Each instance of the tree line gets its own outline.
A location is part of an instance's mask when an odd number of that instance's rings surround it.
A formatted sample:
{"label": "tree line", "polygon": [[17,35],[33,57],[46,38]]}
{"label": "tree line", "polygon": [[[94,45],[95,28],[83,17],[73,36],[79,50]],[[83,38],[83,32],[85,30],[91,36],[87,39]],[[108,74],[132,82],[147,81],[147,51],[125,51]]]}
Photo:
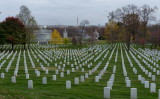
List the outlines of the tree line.
{"label": "tree line", "polygon": [[2,46],[6,44],[11,44],[12,46],[12,50],[14,49],[14,45],[17,44],[23,44],[25,50],[26,48],[26,44],[28,44],[27,48],[28,46],[28,49],[30,44],[32,37],[33,39],[33,31],[38,28],[37,23],[35,19],[31,14],[31,12],[27,6],[22,5],[20,8],[20,10],[19,15],[18,13],[15,17],[11,16],[13,17],[7,17],[4,21],[0,23],[0,43]]}
{"label": "tree line", "polygon": [[[151,43],[151,47],[155,48],[160,45],[160,24],[152,25],[153,26],[148,26],[149,22],[153,21],[157,21],[156,20],[155,14],[158,8],[156,6],[152,7],[148,5],[144,5],[140,7],[139,7],[135,5],[131,4],[117,9],[108,13],[108,23],[106,24],[104,36],[107,41],[112,43],[115,42],[126,42],[129,51],[131,43],[141,44],[144,48],[147,43]],[[24,45],[24,49],[29,48],[29,46],[31,42],[34,37],[33,32],[36,29],[38,29],[38,25],[36,21],[35,17],[32,16],[31,12],[28,7],[27,7],[23,5],[20,8],[20,12],[14,17],[8,17],[2,22],[0,22],[0,45],[11,44],[12,46],[12,50],[14,49],[14,45],[16,44],[20,44]],[[80,46],[82,43],[82,34],[84,33],[83,29],[84,30],[90,31],[89,33],[93,33],[91,31],[90,29],[87,30],[86,25],[90,23],[89,22],[88,20],[83,20],[80,25],[78,29],[80,30],[79,40]],[[72,35],[74,38],[75,32]]]}
{"label": "tree line", "polygon": [[[146,4],[140,7],[139,7],[135,5],[131,4],[117,9],[108,13],[108,20],[109,20],[107,24],[106,23],[105,34],[106,40],[110,41],[111,42],[122,41],[126,41],[127,46],[129,52],[129,50],[131,43],[141,44],[144,48],[148,42],[151,43],[155,42],[154,40],[158,40],[156,41],[160,46],[160,39],[148,40],[152,38],[150,36],[153,34],[148,32],[152,32],[153,31],[149,31],[148,26],[149,22],[154,21],[156,21],[156,18],[154,14],[155,14],[158,8],[156,6],[152,7],[151,8],[148,4],[147,6]],[[158,34],[159,36],[160,34],[160,33]]]}

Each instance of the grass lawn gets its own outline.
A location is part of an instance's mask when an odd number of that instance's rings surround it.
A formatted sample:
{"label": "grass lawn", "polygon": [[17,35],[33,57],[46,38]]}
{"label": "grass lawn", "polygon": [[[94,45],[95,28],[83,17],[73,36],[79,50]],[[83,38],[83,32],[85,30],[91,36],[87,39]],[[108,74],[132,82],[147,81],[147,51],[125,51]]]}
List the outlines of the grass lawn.
{"label": "grass lawn", "polygon": [[[48,47],[45,45],[40,46],[33,44],[30,51],[20,51],[20,50],[12,52],[2,51],[0,53],[1,57],[0,58],[0,73],[5,73],[5,78],[0,78],[0,99],[103,99],[104,94],[103,93],[103,89],[107,86],[107,82],[110,78],[113,73],[113,67],[116,66],[115,78],[114,80],[113,87],[111,91],[111,99],[130,99],[130,88],[137,88],[137,93],[138,99],[157,99],[158,95],[158,89],[160,89],[160,76],[145,64],[142,60],[146,60],[154,69],[159,70],[160,65],[157,67],[151,62],[146,59],[143,55],[154,61],[156,64],[160,64],[160,58],[157,62],[155,58],[160,56],[151,56],[150,53],[145,53],[149,55],[147,56],[144,53],[141,56],[138,52],[142,53],[137,47],[132,46],[130,52],[125,53],[126,48],[125,44],[121,43],[115,44],[106,44],[86,45],[81,47],[72,45],[56,47],[57,48]],[[156,83],[156,92],[152,93],[150,92],[150,88],[144,88],[144,84],[141,84],[141,81],[138,81],[138,75],[142,75],[142,77],[145,77],[145,80],[151,83]],[[123,73],[122,62],[122,55],[123,53],[124,62],[127,73],[127,77],[131,80],[131,87],[126,87],[125,78]],[[80,76],[85,76],[86,72],[87,73],[92,70],[94,70],[91,75],[82,82],[80,81],[79,85],[74,85],[74,80],[77,76],[80,80]],[[156,80],[154,81],[146,74],[142,70],[135,60],[133,55],[145,69],[152,73],[152,75],[156,75]],[[108,65],[99,82],[95,82],[95,77],[103,70],[106,65],[107,62]],[[14,72],[17,67],[18,69],[18,73],[16,77],[16,83],[11,83],[11,77],[14,76]],[[65,85],[67,80],[71,80],[71,89],[66,89]],[[33,89],[28,89],[28,80],[33,80]],[[26,74],[24,69],[27,65],[28,73],[30,78],[26,80]],[[47,76],[47,85],[42,84],[42,78]],[[49,70],[49,73],[47,74],[41,69],[44,67]],[[40,78],[35,73],[35,69],[39,69],[37,70],[40,71]],[[52,80],[52,75],[56,75],[57,79],[56,81]],[[132,67],[127,57],[127,53],[133,65]],[[137,74],[134,74],[133,69],[134,67],[137,71]],[[65,73],[64,74],[64,78],[60,76],[61,72]],[[70,75],[67,75],[67,70],[70,70]],[[15,49],[21,49],[18,45]],[[5,71],[8,66],[9,68],[8,72]],[[72,72],[72,68],[74,68],[76,72]],[[57,69],[59,72],[57,75],[55,72]],[[35,64],[35,68],[32,68],[33,63]],[[116,54],[117,56],[117,62],[115,62]],[[20,59],[18,63],[18,56],[20,56]],[[82,68],[84,68],[84,72],[82,72]],[[30,60],[29,54],[32,58]],[[139,55],[141,58],[140,60]]]}

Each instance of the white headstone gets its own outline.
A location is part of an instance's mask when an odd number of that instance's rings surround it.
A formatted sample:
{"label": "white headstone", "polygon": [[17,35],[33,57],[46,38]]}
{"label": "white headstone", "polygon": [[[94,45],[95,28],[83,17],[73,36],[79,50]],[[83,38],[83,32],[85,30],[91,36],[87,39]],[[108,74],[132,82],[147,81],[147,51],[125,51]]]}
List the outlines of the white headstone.
{"label": "white headstone", "polygon": [[112,90],[113,82],[112,81],[108,81],[107,83],[107,87],[110,87],[110,90]]}
{"label": "white headstone", "polygon": [[35,69],[35,74],[37,74],[38,69]]}
{"label": "white headstone", "polygon": [[155,81],[156,78],[155,75],[152,75],[152,81]]}
{"label": "white headstone", "polygon": [[80,81],[83,82],[84,82],[84,75],[81,75],[80,77]]}
{"label": "white headstone", "polygon": [[5,70],[7,73],[9,69],[7,68]]}
{"label": "white headstone", "polygon": [[67,70],[67,75],[70,75],[70,70]]}
{"label": "white headstone", "polygon": [[125,77],[125,82],[126,84],[128,79],[129,81],[129,77]]}
{"label": "white headstone", "polygon": [[56,80],[56,75],[53,75],[52,78],[52,80]]}
{"label": "white headstone", "polygon": [[149,71],[148,77],[151,77],[152,75],[151,71],[150,73]]}
{"label": "white headstone", "polygon": [[131,81],[129,80],[127,80],[126,85],[126,87],[131,87]]}
{"label": "white headstone", "polygon": [[5,77],[4,73],[1,73],[1,78],[5,78]]}
{"label": "white headstone", "polygon": [[92,70],[89,70],[89,75],[92,75]]}
{"label": "white headstone", "polygon": [[17,76],[18,71],[14,71],[14,76]]}
{"label": "white headstone", "polygon": [[58,66],[58,69],[61,69],[61,66]]}
{"label": "white headstone", "polygon": [[156,93],[156,84],[155,83],[151,83],[150,86],[150,92],[154,93],[155,91]]}
{"label": "white headstone", "polygon": [[63,73],[65,70],[64,66],[62,69]]}
{"label": "white headstone", "polygon": [[85,78],[88,78],[88,73],[85,73]]}
{"label": "white headstone", "polygon": [[26,74],[26,79],[29,79],[29,74]]}
{"label": "white headstone", "polygon": [[45,72],[45,74],[48,74],[48,69],[46,69]]}
{"label": "white headstone", "polygon": [[147,88],[149,88],[149,81],[145,81],[144,87]]}
{"label": "white headstone", "polygon": [[64,77],[64,72],[61,72],[60,77]]}
{"label": "white headstone", "polygon": [[148,70],[145,70],[145,74],[147,75],[148,74]]}
{"label": "white headstone", "polygon": [[100,80],[101,78],[102,80],[102,74],[98,74]]}
{"label": "white headstone", "polygon": [[95,76],[95,82],[99,82],[99,76]]}
{"label": "white headstone", "polygon": [[33,89],[33,81],[32,80],[28,80],[28,87],[29,89]]}
{"label": "white headstone", "polygon": [[158,99],[160,99],[160,89],[158,89]]}
{"label": "white headstone", "polygon": [[156,68],[153,68],[153,72],[156,72]]}
{"label": "white headstone", "polygon": [[14,83],[16,83],[16,77],[14,76],[11,77],[11,82]]}
{"label": "white headstone", "polygon": [[44,77],[42,79],[42,84],[47,84],[47,79],[48,78]]}
{"label": "white headstone", "polygon": [[157,70],[157,75],[160,75],[160,70]]}
{"label": "white headstone", "polygon": [[140,81],[142,77],[141,75],[138,75],[138,80]]}
{"label": "white headstone", "polygon": [[79,78],[75,78],[75,84],[79,84]]}
{"label": "white headstone", "polygon": [[25,73],[28,73],[28,69],[25,69]]}
{"label": "white headstone", "polygon": [[131,94],[130,92],[131,98],[132,99],[137,99],[137,88],[131,88]]}
{"label": "white headstone", "polygon": [[66,81],[66,89],[71,89],[71,81],[67,80],[69,81]]}
{"label": "white headstone", "polygon": [[145,78],[143,76],[141,79],[141,83],[144,84],[145,80]]}
{"label": "white headstone", "polygon": [[37,77],[41,76],[40,75],[40,71],[37,71]]}
{"label": "white headstone", "polygon": [[79,66],[76,66],[76,70],[80,69],[79,68]]}
{"label": "white headstone", "polygon": [[84,68],[82,68],[81,71],[84,72]]}
{"label": "white headstone", "polygon": [[72,72],[75,72],[75,68],[72,68]]}
{"label": "white headstone", "polygon": [[106,99],[110,99],[110,87],[104,87],[104,98]]}
{"label": "white headstone", "polygon": [[55,63],[55,67],[57,67],[57,63]]}
{"label": "white headstone", "polygon": [[54,74],[58,74],[59,70],[58,72],[58,68],[55,72],[57,72]]}
{"label": "white headstone", "polygon": [[124,76],[127,76],[127,72],[125,71],[123,72]]}

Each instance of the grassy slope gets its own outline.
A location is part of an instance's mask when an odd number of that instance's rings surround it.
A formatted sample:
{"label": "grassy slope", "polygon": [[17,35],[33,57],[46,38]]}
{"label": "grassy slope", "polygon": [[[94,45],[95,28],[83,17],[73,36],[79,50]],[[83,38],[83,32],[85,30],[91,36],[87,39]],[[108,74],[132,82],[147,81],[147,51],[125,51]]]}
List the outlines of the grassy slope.
{"label": "grassy slope", "polygon": [[[113,56],[107,69],[107,71],[103,76],[99,83],[95,83],[94,80],[95,76],[102,70],[106,62],[107,62],[111,52],[114,49],[109,49],[109,53],[107,57],[102,63],[100,67],[96,72],[87,79],[86,78],[84,83],[80,82],[80,85],[74,85],[74,77],[80,77],[80,75],[85,74],[80,72],[80,70],[74,73],[71,73],[71,75],[65,75],[65,78],[60,78],[59,74],[58,76],[57,74],[57,81],[52,81],[52,75],[55,74],[54,68],[51,72],[50,70],[48,75],[46,75],[42,70],[41,73],[41,77],[36,77],[36,76],[33,69],[29,70],[30,78],[31,79],[32,79],[34,84],[34,88],[32,89],[28,89],[27,86],[27,81],[25,78],[23,60],[23,54],[21,54],[20,66],[19,70],[19,74],[17,78],[17,83],[12,85],[11,80],[11,76],[13,76],[13,72],[15,68],[16,63],[18,56],[16,56],[15,60],[14,60],[10,70],[8,73],[5,73],[5,77],[4,79],[0,79],[0,98],[17,99],[102,99],[103,97],[103,88],[106,86],[110,76],[112,73],[113,66],[115,65],[117,66],[117,70],[115,76],[115,82],[113,86],[113,90],[111,92],[111,99],[129,99],[130,97],[130,88],[126,88],[125,85],[124,79],[125,79],[123,75],[121,63],[121,55],[120,50],[119,48],[118,58],[118,62],[116,63],[115,64],[114,59],[116,54],[116,50],[114,51]],[[126,68],[133,87],[138,88],[138,99],[156,99],[157,95],[157,93],[151,93],[150,94],[149,89],[145,89],[143,85],[137,79],[137,75],[133,75],[132,69],[129,65],[129,63],[125,54],[123,50],[123,52],[125,63]],[[145,76],[148,80],[152,80],[149,78],[147,78],[137,65],[131,56],[130,57],[134,65],[137,69],[138,70],[138,74]],[[71,80],[72,82],[72,88],[70,89],[66,89],[65,86],[65,81],[67,80]],[[48,80],[48,84],[46,85],[42,85],[41,80],[43,76],[46,76]],[[5,72],[5,68],[7,65],[12,56],[11,56],[4,65],[0,71],[1,72]],[[157,90],[158,90],[160,85],[158,84],[159,80],[159,76],[156,76]],[[27,64],[29,69],[31,69],[31,64],[27,56]],[[39,63],[37,63],[35,59],[34,62],[36,63],[36,67],[39,67]],[[54,67],[54,63],[55,62],[51,63],[50,67]],[[85,72],[86,71],[90,70],[86,67],[85,68]],[[98,63],[96,62],[97,63],[93,63],[93,67],[94,66]],[[63,59],[61,59],[57,61],[63,61]],[[69,66],[65,68],[70,68]]]}

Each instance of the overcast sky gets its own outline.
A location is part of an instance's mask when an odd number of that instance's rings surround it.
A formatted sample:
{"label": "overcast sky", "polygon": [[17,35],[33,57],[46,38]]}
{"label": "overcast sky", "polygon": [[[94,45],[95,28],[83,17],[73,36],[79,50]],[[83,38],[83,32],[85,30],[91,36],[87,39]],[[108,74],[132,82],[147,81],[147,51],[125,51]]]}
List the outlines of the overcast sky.
{"label": "overcast sky", "polygon": [[[107,21],[107,12],[113,11],[119,8],[128,4],[134,4],[138,6],[141,6],[145,4],[152,6],[150,7],[157,6],[157,8],[160,4],[160,0],[0,0],[0,11],[2,12],[0,15],[0,21],[2,21],[6,18],[4,17],[13,16],[14,16],[19,13],[20,9],[19,9],[21,5],[25,5],[31,10],[32,14],[36,19],[40,25],[76,25],[77,16],[79,18],[79,22],[85,19],[89,20],[91,26],[92,25],[99,25],[97,24],[104,25]],[[156,15],[159,21],[160,17],[160,7]]]}

